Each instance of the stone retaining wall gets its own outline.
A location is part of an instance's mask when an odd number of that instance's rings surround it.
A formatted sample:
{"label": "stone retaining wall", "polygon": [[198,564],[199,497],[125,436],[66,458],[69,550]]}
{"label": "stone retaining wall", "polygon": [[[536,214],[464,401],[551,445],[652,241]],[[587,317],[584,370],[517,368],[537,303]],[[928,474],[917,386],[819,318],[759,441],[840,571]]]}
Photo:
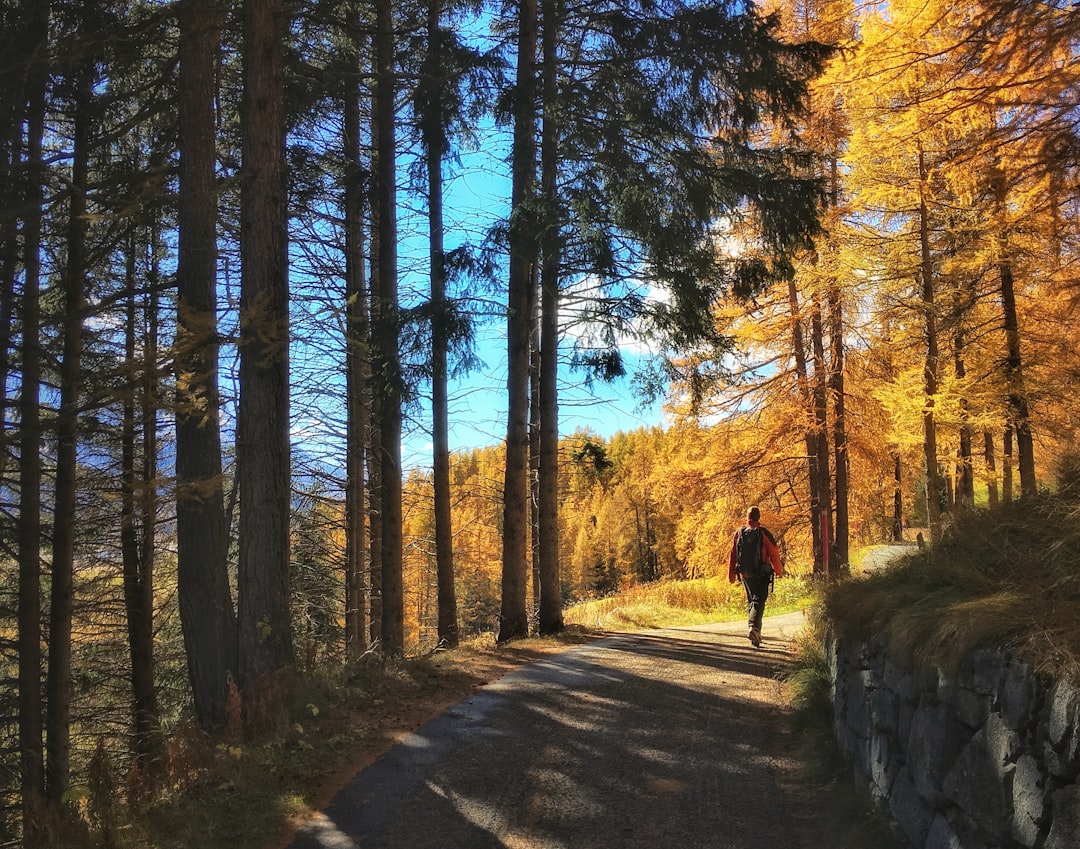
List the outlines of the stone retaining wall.
{"label": "stone retaining wall", "polygon": [[829,639],[828,654],[832,674],[835,733],[841,748],[854,764],[856,779],[891,815],[899,831],[913,849],[1078,849],[1080,838],[1080,688],[1071,683],[1042,681],[1028,667],[1005,654],[982,650],[973,653],[955,674],[888,656],[881,639],[848,645]]}

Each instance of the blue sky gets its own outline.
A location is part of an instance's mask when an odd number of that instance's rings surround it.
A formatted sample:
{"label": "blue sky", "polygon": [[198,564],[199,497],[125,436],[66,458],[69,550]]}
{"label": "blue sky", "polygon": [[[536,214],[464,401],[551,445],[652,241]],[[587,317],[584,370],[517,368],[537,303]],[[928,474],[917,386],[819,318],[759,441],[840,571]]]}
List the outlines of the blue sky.
{"label": "blue sky", "polygon": [[[446,245],[447,251],[467,242],[476,246],[492,223],[508,215],[510,189],[505,140],[493,131],[480,149],[460,154],[456,161],[448,164],[444,202],[447,220]],[[506,358],[505,319],[497,319],[479,328],[476,351],[484,366],[450,383],[450,438],[452,451],[496,445],[506,437]],[[631,392],[631,374],[608,385],[597,381],[586,387],[583,375],[563,366],[560,370],[560,434],[565,436],[586,428],[603,437],[662,423],[661,405],[657,402],[644,409]],[[403,291],[412,287],[421,292],[427,288],[427,264],[426,219],[421,209],[416,215],[403,214],[402,231],[418,234],[403,239],[399,247]],[[403,444],[405,465],[426,465],[431,449],[426,420],[418,423],[424,432],[407,433]],[[629,371],[641,358],[629,346],[624,352]],[[417,269],[410,284],[408,268]],[[568,353],[569,343],[564,342],[562,354]]]}

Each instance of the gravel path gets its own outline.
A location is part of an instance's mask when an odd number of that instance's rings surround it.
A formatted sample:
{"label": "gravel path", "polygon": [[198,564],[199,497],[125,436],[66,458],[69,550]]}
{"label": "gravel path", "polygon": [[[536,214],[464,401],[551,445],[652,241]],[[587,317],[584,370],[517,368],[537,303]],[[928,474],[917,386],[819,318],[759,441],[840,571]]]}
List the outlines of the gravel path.
{"label": "gravel path", "polygon": [[762,648],[754,650],[739,623],[651,631],[602,639],[527,665],[494,682],[417,731],[357,775],[336,796],[327,809],[297,833],[290,849],[420,849],[728,849],[815,849],[826,844],[815,822],[815,800],[800,784],[780,678],[792,661],[792,639],[801,627],[802,614],[766,618]]}

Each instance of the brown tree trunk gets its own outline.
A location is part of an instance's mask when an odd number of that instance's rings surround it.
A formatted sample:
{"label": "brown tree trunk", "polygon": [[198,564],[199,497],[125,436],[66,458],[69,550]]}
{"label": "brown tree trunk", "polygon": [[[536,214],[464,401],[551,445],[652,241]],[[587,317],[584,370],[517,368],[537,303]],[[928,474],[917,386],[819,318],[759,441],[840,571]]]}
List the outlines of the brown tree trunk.
{"label": "brown tree trunk", "polygon": [[818,499],[818,521],[821,531],[821,546],[823,573],[832,578],[840,572],[835,552],[835,535],[832,519],[832,491],[830,469],[831,448],[828,415],[828,385],[830,369],[825,357],[824,325],[821,305],[816,295],[812,296],[811,317],[811,336],[814,365],[814,378],[812,386],[812,399],[814,422],[814,454],[816,461],[816,468]]}
{"label": "brown tree trunk", "polygon": [[452,647],[459,643],[455,581],[450,472],[448,377],[448,332],[449,305],[446,296],[446,275],[444,245],[442,157],[447,146],[442,120],[440,91],[445,85],[442,72],[442,34],[440,30],[442,3],[438,0],[429,0],[427,28],[428,48],[427,67],[423,82],[432,88],[424,99],[426,112],[424,119],[428,176],[428,207],[432,318],[432,419],[433,475],[438,637],[440,645]]}
{"label": "brown tree trunk", "polygon": [[346,482],[346,581],[345,630],[346,656],[349,662],[356,662],[368,648],[367,618],[368,592],[367,568],[369,561],[366,485],[367,450],[371,423],[368,389],[369,364],[368,357],[368,293],[365,270],[364,217],[365,201],[361,168],[360,59],[363,44],[356,35],[352,46],[356,56],[355,75],[349,79],[343,105],[343,148],[346,164],[344,192],[347,429]]}
{"label": "brown tree trunk", "polygon": [[240,686],[247,694],[262,686],[264,679],[293,662],[289,605],[289,548],[290,488],[288,269],[286,211],[284,95],[284,44],[288,26],[284,0],[244,0],[243,95],[241,104],[243,172],[241,187],[241,245],[240,346],[237,466],[239,489],[238,635]]}
{"label": "brown tree trunk", "polygon": [[845,353],[843,311],[840,287],[833,280],[829,293],[831,358],[830,387],[833,404],[833,446],[835,486],[835,539],[836,569],[846,573],[849,569],[850,554],[849,501],[849,472],[846,424],[845,365]]}
{"label": "brown tree trunk", "polygon": [[77,457],[79,394],[86,284],[87,186],[89,167],[89,114],[91,94],[89,78],[84,71],[75,82],[76,91],[71,182],[68,193],[67,263],[63,275],[63,350],[59,373],[60,405],[57,416],[57,446],[50,595],[49,644],[46,709],[46,791],[51,804],[60,805],[69,789],[71,749],[72,625],[74,606],[74,567],[77,479]]}
{"label": "brown tree trunk", "polygon": [[[12,370],[11,353],[13,349],[13,320],[15,313],[15,295],[16,277],[19,272],[19,218],[14,212],[22,203],[22,189],[15,177],[21,149],[21,122],[18,117],[21,113],[17,87],[0,100],[0,145],[0,164],[0,206],[7,211],[0,219],[0,409],[7,409],[15,404],[10,397],[9,376]],[[12,435],[5,417],[0,417],[0,480],[5,479],[12,453]]]}
{"label": "brown tree trunk", "polygon": [[[807,454],[813,558],[813,573],[816,578],[824,577],[825,559],[823,555],[822,516],[817,438],[813,426],[806,426],[804,436]],[[813,394],[810,387],[806,349],[796,283],[793,278],[788,284],[789,303],[792,319],[792,342],[797,384],[803,408],[809,414],[813,407]]]}
{"label": "brown tree trunk", "polygon": [[[961,509],[971,509],[974,505],[973,432],[970,422],[969,401],[963,396],[960,403],[961,409],[961,421],[959,429],[958,464],[958,477],[956,489],[956,500]],[[965,353],[966,339],[964,324],[966,309],[966,302],[962,288],[957,286],[953,293],[953,371],[959,385],[963,386],[966,373]]]}
{"label": "brown tree trunk", "polygon": [[532,326],[532,337],[530,343],[530,384],[529,407],[529,454],[529,541],[531,573],[531,583],[530,616],[538,617],[541,591],[540,565],[541,553],[540,520],[541,428],[541,357],[539,299],[536,300]]}
{"label": "brown tree trunk", "polygon": [[903,485],[902,470],[902,461],[899,453],[894,453],[893,457],[894,463],[894,483],[892,529],[892,538],[894,542],[903,542],[903,506],[902,489]]}
{"label": "brown tree trunk", "polygon": [[920,192],[919,207],[919,227],[921,270],[921,294],[926,340],[926,353],[924,367],[924,405],[923,420],[924,442],[924,458],[926,474],[926,497],[930,540],[937,540],[940,535],[941,521],[941,509],[939,499],[940,480],[938,471],[937,438],[935,416],[935,399],[938,388],[938,365],[939,355],[934,284],[934,273],[929,234],[929,213],[926,198],[926,185],[928,174],[924,153],[920,145],[919,152]]}
{"label": "brown tree trunk", "polygon": [[395,71],[394,6],[392,0],[376,0],[375,67],[376,75],[375,111],[377,118],[375,188],[378,210],[378,310],[374,334],[373,357],[376,391],[379,396],[381,519],[381,630],[383,651],[389,655],[402,655],[404,647],[402,470],[401,466],[402,396],[398,330],[399,316],[397,265]]}
{"label": "brown tree trunk", "polygon": [[40,253],[44,198],[45,172],[42,150],[45,128],[45,105],[48,70],[46,64],[50,11],[50,0],[27,0],[25,12],[28,44],[33,45],[26,86],[26,162],[27,184],[23,230],[23,255],[24,283],[21,304],[22,335],[21,350],[22,368],[18,406],[20,427],[18,547],[19,579],[18,604],[18,687],[20,778],[24,846],[33,849],[43,840],[43,825],[41,818],[45,789],[41,679],[42,668],[41,587],[41,465],[39,453],[42,433],[40,411],[41,354],[40,345]]}
{"label": "brown tree trunk", "polygon": [[[154,678],[153,625],[153,570],[156,524],[156,413],[158,409],[157,368],[157,327],[158,315],[156,279],[151,281],[151,293],[140,322],[139,302],[136,293],[136,246],[133,240],[127,247],[126,278],[128,290],[125,367],[132,380],[124,393],[122,415],[121,549],[123,565],[125,610],[132,678],[132,714],[135,758],[143,767],[153,761],[160,748],[160,725]],[[142,430],[142,467],[137,469],[138,443],[137,416]],[[140,363],[137,341],[140,337],[145,340]],[[141,388],[137,385],[135,377],[142,370]]]}
{"label": "brown tree trunk", "polygon": [[228,530],[224,504],[218,375],[217,276],[217,200],[214,128],[215,78],[223,13],[218,0],[183,0],[180,5],[180,88],[178,104],[180,143],[178,210],[178,296],[175,352],[176,388],[176,482],[178,601],[196,717],[203,730],[218,731],[225,726],[229,676],[237,674],[236,624],[227,569]]}
{"label": "brown tree trunk", "polygon": [[556,120],[557,83],[556,79],[558,23],[560,17],[557,0],[543,0],[543,101],[541,190],[547,217],[543,222],[540,311],[539,436],[539,456],[537,505],[538,515],[537,531],[539,550],[539,633],[546,635],[561,632],[564,626],[560,577],[558,487],[559,476],[558,377],[558,323],[560,256],[560,223],[556,213],[558,198],[558,128]]}
{"label": "brown tree trunk", "polygon": [[1007,191],[1005,175],[1002,169],[996,167],[992,175],[999,216],[1002,220],[998,243],[998,267],[1000,278],[1000,289],[1006,345],[1005,374],[1008,391],[1006,401],[1011,426],[1015,433],[1021,496],[1033,497],[1037,492],[1033,442],[1027,393],[1025,385],[1022,353],[1015,294],[1014,275],[1005,222]]}
{"label": "brown tree trunk", "polygon": [[[371,369],[369,391],[368,469],[369,537],[370,553],[369,557],[370,615],[369,629],[371,644],[381,646],[383,642],[382,612],[383,606],[383,537],[384,513],[383,504],[386,494],[382,485],[382,430],[378,423],[382,421],[385,402],[384,394],[376,384],[378,329],[381,325],[383,308],[380,295],[380,266],[382,231],[380,223],[380,204],[374,179],[371,186],[370,212],[371,220],[371,263],[369,313],[369,365]],[[373,110],[371,125],[371,138],[378,139],[379,115]],[[378,168],[378,149],[372,149],[372,173]]]}
{"label": "brown tree trunk", "polygon": [[983,455],[987,478],[989,507],[996,507],[1000,501],[997,476],[994,441],[992,433],[988,430],[984,430],[983,435],[984,450]]}
{"label": "brown tree trunk", "polygon": [[1004,431],[1003,439],[1002,474],[1002,497],[1005,504],[1013,503],[1014,492],[1013,429],[1012,425],[1007,425]]}
{"label": "brown tree trunk", "polygon": [[536,109],[536,61],[538,17],[536,0],[524,0],[519,6],[517,45],[518,49],[515,96],[513,107],[514,118],[507,330],[507,393],[508,397],[506,451],[503,498],[502,600],[497,641],[501,643],[529,634],[526,598],[528,551],[527,545],[528,505],[528,430],[530,346],[534,299],[533,270],[537,256],[535,214],[532,209],[536,193],[535,155]]}

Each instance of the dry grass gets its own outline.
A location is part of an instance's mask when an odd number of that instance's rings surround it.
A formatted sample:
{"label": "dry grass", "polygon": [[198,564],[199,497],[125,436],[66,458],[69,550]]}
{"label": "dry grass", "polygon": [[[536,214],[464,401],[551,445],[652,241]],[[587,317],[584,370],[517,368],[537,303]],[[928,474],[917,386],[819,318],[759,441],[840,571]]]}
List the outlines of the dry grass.
{"label": "dry grass", "polygon": [[[686,581],[662,581],[633,587],[613,596],[582,602],[568,608],[564,614],[565,622],[587,628],[622,631],[703,624],[709,622],[738,620],[746,615],[744,591],[739,583],[729,584],[725,578],[715,577]],[[803,577],[786,577],[776,581],[767,606],[767,613],[771,615],[796,610],[804,606],[810,593],[809,583]]]}
{"label": "dry grass", "polygon": [[952,668],[975,646],[1013,648],[1047,674],[1076,674],[1080,669],[1080,509],[1076,504],[1047,496],[958,517],[943,535],[941,541],[924,552],[913,554],[888,570],[830,588],[825,600],[827,618],[841,635],[886,634],[894,652]]}

